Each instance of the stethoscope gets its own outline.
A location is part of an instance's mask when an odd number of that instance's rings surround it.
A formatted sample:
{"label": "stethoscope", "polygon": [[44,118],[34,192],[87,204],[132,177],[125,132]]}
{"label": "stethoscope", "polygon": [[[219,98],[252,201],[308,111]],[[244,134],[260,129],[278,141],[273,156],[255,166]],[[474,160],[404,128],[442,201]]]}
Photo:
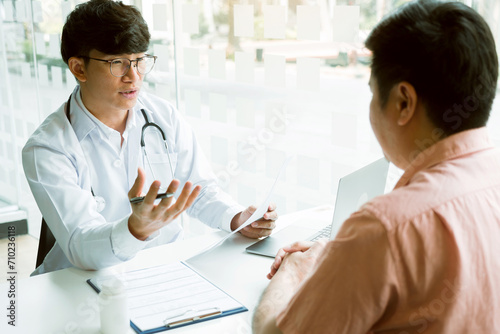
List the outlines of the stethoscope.
{"label": "stethoscope", "polygon": [[153,130],[156,129],[160,134],[163,140],[168,159],[170,169],[172,178],[173,181],[174,177],[174,173],[169,153],[169,149],[165,134],[161,127],[154,122],[150,122],[144,109],[140,109],[141,112],[146,122],[143,126],[141,130],[141,141],[140,143],[143,154],[147,162],[151,172],[154,179],[156,179],[156,177],[149,159],[146,148],[145,144],[144,135],[147,129],[150,128]]}
{"label": "stethoscope", "polygon": [[[148,156],[145,143],[146,143],[144,138],[147,129],[155,130],[159,132],[163,141],[167,155],[172,179],[174,179],[174,172],[169,152],[169,149],[165,134],[161,127],[155,123],[150,121],[144,109],[140,109],[141,112],[146,122],[143,126],[141,130],[141,139],[140,143],[143,154],[148,165],[152,175],[155,180],[156,177]],[[96,196],[91,186],[91,193],[95,200],[96,204],[96,208],[97,212],[103,211],[106,205],[106,202],[104,198],[100,196]],[[69,122],[71,125],[70,114],[70,105],[72,94],[71,94],[66,104],[66,115]]]}

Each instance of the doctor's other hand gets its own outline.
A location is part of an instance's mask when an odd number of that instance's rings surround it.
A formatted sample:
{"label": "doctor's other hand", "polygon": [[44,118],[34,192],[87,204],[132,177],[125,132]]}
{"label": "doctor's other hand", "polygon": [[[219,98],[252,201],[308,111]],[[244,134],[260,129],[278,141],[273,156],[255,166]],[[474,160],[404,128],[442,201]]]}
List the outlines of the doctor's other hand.
{"label": "doctor's other hand", "polygon": [[323,253],[328,241],[326,237],[313,242],[309,241],[298,241],[288,246],[284,247],[279,250],[271,267],[270,273],[267,276],[268,279],[272,279],[278,271],[284,270],[292,272],[301,282],[305,278],[314,267],[319,257]]}
{"label": "doctor's other hand", "polygon": [[[133,236],[140,240],[145,240],[156,231],[165,226],[174,220],[184,211],[191,206],[201,190],[201,186],[197,186],[192,190],[192,182],[186,182],[182,191],[174,204],[172,204],[172,197],[164,198],[157,204],[154,203],[160,187],[160,182],[156,180],[152,184],[143,201],[132,205],[132,213],[128,221],[129,230]],[[139,168],[137,177],[134,184],[128,193],[129,199],[140,196],[145,182],[145,174],[143,169]],[[174,179],[170,184],[166,193],[175,193],[180,185],[179,181]]]}
{"label": "doctor's other hand", "polygon": [[317,242],[307,241],[297,241],[280,249],[275,257],[275,259],[271,266],[270,271],[267,276],[268,279],[270,279],[276,274],[280,267],[283,262],[284,258],[288,255],[297,252],[306,252],[312,247],[316,244],[318,248],[324,248],[327,242],[327,238],[323,239],[319,239]]}
{"label": "doctor's other hand", "polygon": [[[241,230],[240,229],[240,233],[245,236],[251,238],[258,238],[270,235],[277,224],[274,222],[278,219],[278,215],[276,211],[276,205],[273,203],[271,203],[268,208],[267,212],[260,219],[253,222]],[[231,222],[231,230],[235,230],[239,227],[255,212],[256,208],[255,206],[249,206],[248,208],[234,216]]]}

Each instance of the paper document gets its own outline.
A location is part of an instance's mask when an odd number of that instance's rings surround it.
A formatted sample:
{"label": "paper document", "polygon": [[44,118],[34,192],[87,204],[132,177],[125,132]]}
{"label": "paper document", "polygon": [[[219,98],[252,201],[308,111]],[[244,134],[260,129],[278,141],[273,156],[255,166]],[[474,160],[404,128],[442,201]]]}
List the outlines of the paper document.
{"label": "paper document", "polygon": [[[119,277],[124,281],[128,300],[128,306],[131,325],[137,333],[145,333],[162,331],[203,320],[248,311],[245,307],[214,285],[183,262],[176,262],[171,264],[128,272]],[[96,291],[100,291],[103,282],[110,279],[110,275],[102,278],[91,279],[87,281]]]}
{"label": "paper document", "polygon": [[226,240],[239,231],[252,223],[257,220],[263,217],[263,215],[267,212],[275,186],[277,182],[284,173],[289,163],[293,157],[291,156],[286,159],[282,165],[278,174],[269,192],[267,197],[251,216],[239,227],[233,231],[222,239],[210,246],[200,252],[191,258],[193,258],[203,253],[209,252],[209,251],[222,244]]}

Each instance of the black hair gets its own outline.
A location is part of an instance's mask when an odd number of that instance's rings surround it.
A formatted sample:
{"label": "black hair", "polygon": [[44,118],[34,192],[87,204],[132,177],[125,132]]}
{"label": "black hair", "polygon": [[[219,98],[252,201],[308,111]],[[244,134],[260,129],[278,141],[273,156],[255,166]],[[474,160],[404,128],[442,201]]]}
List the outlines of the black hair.
{"label": "black hair", "polygon": [[147,24],[138,10],[133,6],[124,5],[121,1],[103,0],[92,0],[78,5],[75,8],[68,16],[62,32],[61,50],[62,58],[66,64],[71,57],[88,56],[90,51],[94,49],[105,54],[126,54],[147,52],[149,46],[150,36]]}
{"label": "black hair", "polygon": [[498,59],[494,39],[488,24],[476,11],[459,2],[446,2],[434,0],[417,0],[404,5],[384,19],[373,29],[365,43],[367,48],[372,51],[372,76],[377,84],[383,108],[387,102],[391,89],[400,82],[406,81],[413,85],[420,99],[426,107],[427,115],[434,125],[442,129],[446,136],[462,131],[484,126],[488,120],[496,89],[498,77]]}

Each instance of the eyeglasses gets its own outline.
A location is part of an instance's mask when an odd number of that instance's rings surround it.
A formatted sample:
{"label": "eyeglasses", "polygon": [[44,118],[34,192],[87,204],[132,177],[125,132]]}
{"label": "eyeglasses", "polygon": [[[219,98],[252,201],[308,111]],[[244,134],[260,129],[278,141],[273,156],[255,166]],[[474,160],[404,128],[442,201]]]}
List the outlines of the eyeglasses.
{"label": "eyeglasses", "polygon": [[101,59],[94,58],[86,56],[81,56],[79,57],[89,59],[110,63],[110,71],[113,76],[118,77],[124,77],[134,62],[135,62],[135,67],[140,74],[144,75],[150,72],[153,68],[156,62],[157,56],[145,55],[146,56],[132,60],[125,58],[118,58],[109,60]]}

